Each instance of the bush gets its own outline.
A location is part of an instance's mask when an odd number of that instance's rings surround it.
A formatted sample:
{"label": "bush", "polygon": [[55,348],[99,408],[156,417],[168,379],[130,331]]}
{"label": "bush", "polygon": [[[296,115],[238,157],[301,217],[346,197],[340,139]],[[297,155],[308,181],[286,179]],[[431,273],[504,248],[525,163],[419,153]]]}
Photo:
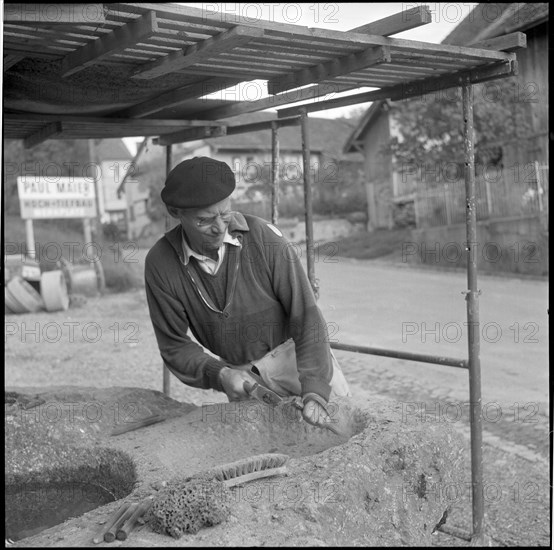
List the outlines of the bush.
{"label": "bush", "polygon": [[392,212],[393,221],[396,228],[416,227],[415,208],[413,202],[407,202],[405,203],[401,203],[394,205]]}
{"label": "bush", "polygon": [[141,264],[137,263],[131,263],[120,261],[115,261],[111,255],[102,256],[102,265],[104,273],[105,283],[106,289],[115,292],[123,292],[143,287],[144,283],[141,271]]}
{"label": "bush", "polygon": [[[294,196],[286,196],[280,198],[278,208],[279,212],[279,216],[285,218],[303,218],[305,215],[305,207],[304,196],[299,194],[295,194]],[[314,209],[313,208],[315,214],[315,207]]]}
{"label": "bush", "polygon": [[117,224],[112,222],[102,224],[102,233],[104,238],[114,242],[120,241],[122,237],[122,233],[119,228]]}
{"label": "bush", "polygon": [[356,186],[345,187],[340,193],[327,193],[321,192],[316,197],[313,204],[314,213],[325,216],[343,216],[350,213],[362,211],[367,209],[367,196],[364,188]]}

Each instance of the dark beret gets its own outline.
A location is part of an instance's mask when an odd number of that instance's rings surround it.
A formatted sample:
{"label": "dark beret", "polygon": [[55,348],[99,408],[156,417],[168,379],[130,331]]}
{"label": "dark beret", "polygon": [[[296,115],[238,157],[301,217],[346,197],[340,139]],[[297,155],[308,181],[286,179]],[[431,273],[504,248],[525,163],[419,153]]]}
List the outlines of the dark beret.
{"label": "dark beret", "polygon": [[173,168],[168,175],[164,187],[161,192],[161,198],[166,205],[178,208],[203,208],[219,202],[228,197],[234,191],[236,183],[234,174],[227,163],[207,157],[196,157],[184,161]]}

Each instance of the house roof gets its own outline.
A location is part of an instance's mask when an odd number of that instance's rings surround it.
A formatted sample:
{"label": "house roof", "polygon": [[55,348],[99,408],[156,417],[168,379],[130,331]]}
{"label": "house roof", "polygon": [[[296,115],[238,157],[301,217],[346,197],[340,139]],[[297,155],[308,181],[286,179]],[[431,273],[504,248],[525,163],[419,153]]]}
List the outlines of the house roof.
{"label": "house roof", "polygon": [[[425,5],[406,11],[345,31],[314,28],[242,16],[225,17],[201,7],[193,7],[172,3],[120,3],[98,4],[49,4],[45,10],[40,4],[4,3],[3,38],[3,76],[4,138],[23,139],[26,147],[31,147],[47,139],[78,139],[135,136],[163,136],[165,142],[177,143],[214,135],[213,127],[224,133],[225,126],[222,119],[244,113],[293,104],[308,100],[310,111],[336,107],[336,101],[354,104],[373,100],[358,97],[323,99],[331,93],[366,87],[377,88],[384,98],[396,93],[407,93],[415,83],[422,86],[429,80],[446,85],[462,71],[474,82],[496,75],[512,72],[515,54],[498,51],[456,47],[392,38],[394,34],[431,22],[431,12]],[[205,95],[254,80],[264,81],[271,101],[205,101]]]}
{"label": "house roof", "polygon": [[387,100],[379,100],[372,103],[356,127],[348,137],[343,147],[343,153],[351,153],[359,150],[359,145],[365,134],[377,118],[382,111],[384,105],[391,106],[391,102]]}
{"label": "house roof", "polygon": [[442,44],[461,45],[470,45],[486,39],[493,38],[514,32],[527,30],[547,21],[549,17],[549,5],[545,3],[479,3],[443,41]]}
{"label": "house roof", "polygon": [[132,156],[128,148],[120,138],[116,138],[114,139],[106,139],[98,140],[95,144],[95,149],[97,157],[100,161],[105,160],[125,160],[132,159]]}
{"label": "house roof", "polygon": [[[544,3],[479,3],[441,43],[450,45],[463,46],[474,44],[483,40],[493,38],[514,32],[527,30],[547,21],[549,16],[548,4]],[[377,114],[381,112],[381,108],[385,100],[379,100],[372,103],[364,116],[347,140],[343,149],[345,153],[357,150],[356,145],[363,137],[371,125],[375,122]]]}
{"label": "house roof", "polygon": [[[344,119],[334,119],[309,117],[309,146],[311,151],[337,158],[342,157],[343,144],[352,130],[353,124]],[[249,132],[213,138],[209,139],[209,143],[215,150],[233,150],[272,151],[271,129]],[[297,126],[288,127],[280,127],[278,133],[280,152],[289,151],[302,152],[301,134]],[[276,119],[274,114],[261,112],[242,115],[233,119],[234,124],[240,125]]]}

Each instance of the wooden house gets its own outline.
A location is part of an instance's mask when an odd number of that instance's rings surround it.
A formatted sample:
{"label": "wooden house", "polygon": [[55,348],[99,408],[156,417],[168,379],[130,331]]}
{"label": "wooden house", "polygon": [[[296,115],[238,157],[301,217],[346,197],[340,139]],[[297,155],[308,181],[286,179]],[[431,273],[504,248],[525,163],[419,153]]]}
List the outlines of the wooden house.
{"label": "wooden house", "polygon": [[127,177],[125,184],[121,189],[122,181],[128,171],[133,172],[133,157],[121,138],[92,140],[91,154],[97,167],[95,172],[98,197],[99,213],[101,222],[105,224],[112,223],[117,226],[121,234],[132,240],[139,234],[144,226],[150,222],[146,212],[146,208],[149,195],[148,190],[143,188],[139,180],[132,177]]}
{"label": "wooden house", "polygon": [[[525,129],[516,124],[516,132],[500,136],[497,144],[502,150],[503,165],[502,172],[503,183],[515,193],[510,193],[511,203],[506,200],[494,203],[495,195],[504,197],[505,193],[496,193],[487,186],[483,186],[479,215],[481,219],[493,217],[505,217],[526,213],[521,203],[526,194],[537,188],[533,211],[542,212],[547,205],[548,179],[548,3],[495,3],[480,3],[442,43],[452,45],[479,45],[486,47],[487,42],[503,35],[520,31],[526,34],[526,48],[518,49],[518,75],[510,77],[521,108],[526,122]],[[368,230],[393,227],[395,213],[408,205],[414,207],[415,226],[444,225],[463,222],[464,213],[462,195],[454,197],[447,194],[439,198],[428,194],[422,199],[424,191],[416,173],[400,174],[394,167],[393,158],[382,153],[383,146],[398,133],[398,123],[395,117],[395,103],[388,100],[380,100],[371,104],[365,115],[346,141],[344,152],[360,151],[364,154],[365,183],[368,201]],[[434,204],[440,199],[444,204],[439,216],[433,216],[440,208]],[[474,87],[480,94],[484,88],[481,84]],[[422,200],[416,201],[416,191]],[[491,86],[499,86],[494,81]]]}
{"label": "wooden house", "polygon": [[[237,186],[233,197],[238,201],[262,201],[263,196],[259,189],[268,176],[272,157],[271,130],[260,130],[247,133],[229,135],[175,145],[174,150],[175,163],[196,156],[209,156],[225,162],[232,168],[236,176]],[[337,178],[340,167],[349,162],[361,165],[362,157],[359,153],[344,154],[342,150],[344,142],[352,130],[352,123],[344,119],[334,119],[310,117],[310,166],[312,170],[314,189],[332,178]],[[279,170],[281,189],[284,195],[292,195],[302,191],[303,162],[301,137],[296,125],[279,129]],[[274,114],[260,112],[241,115],[233,119],[234,124],[249,124],[274,119]]]}

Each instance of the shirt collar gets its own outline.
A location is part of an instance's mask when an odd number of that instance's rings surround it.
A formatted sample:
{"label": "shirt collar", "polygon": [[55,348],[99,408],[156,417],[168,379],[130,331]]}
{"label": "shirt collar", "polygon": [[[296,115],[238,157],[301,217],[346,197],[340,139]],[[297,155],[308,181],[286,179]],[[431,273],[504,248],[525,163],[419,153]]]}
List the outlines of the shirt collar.
{"label": "shirt collar", "polygon": [[[176,252],[182,263],[185,263],[184,256],[184,252],[182,227],[179,223],[176,226],[164,233],[164,235],[170,245]],[[227,229],[229,233],[237,238],[240,243],[244,232],[249,232],[248,222],[244,215],[238,212],[234,212],[234,215]]]}
{"label": "shirt collar", "polygon": [[[189,261],[191,256],[197,258],[199,261],[204,262],[209,261],[213,262],[213,260],[207,256],[198,253],[191,249],[186,240],[184,231],[182,229],[182,240],[183,260],[183,264],[187,265]],[[218,250],[218,254],[219,258],[223,257],[221,253],[226,244],[230,244],[236,246],[241,246],[240,241],[235,237],[231,236],[226,229],[222,244]]]}

